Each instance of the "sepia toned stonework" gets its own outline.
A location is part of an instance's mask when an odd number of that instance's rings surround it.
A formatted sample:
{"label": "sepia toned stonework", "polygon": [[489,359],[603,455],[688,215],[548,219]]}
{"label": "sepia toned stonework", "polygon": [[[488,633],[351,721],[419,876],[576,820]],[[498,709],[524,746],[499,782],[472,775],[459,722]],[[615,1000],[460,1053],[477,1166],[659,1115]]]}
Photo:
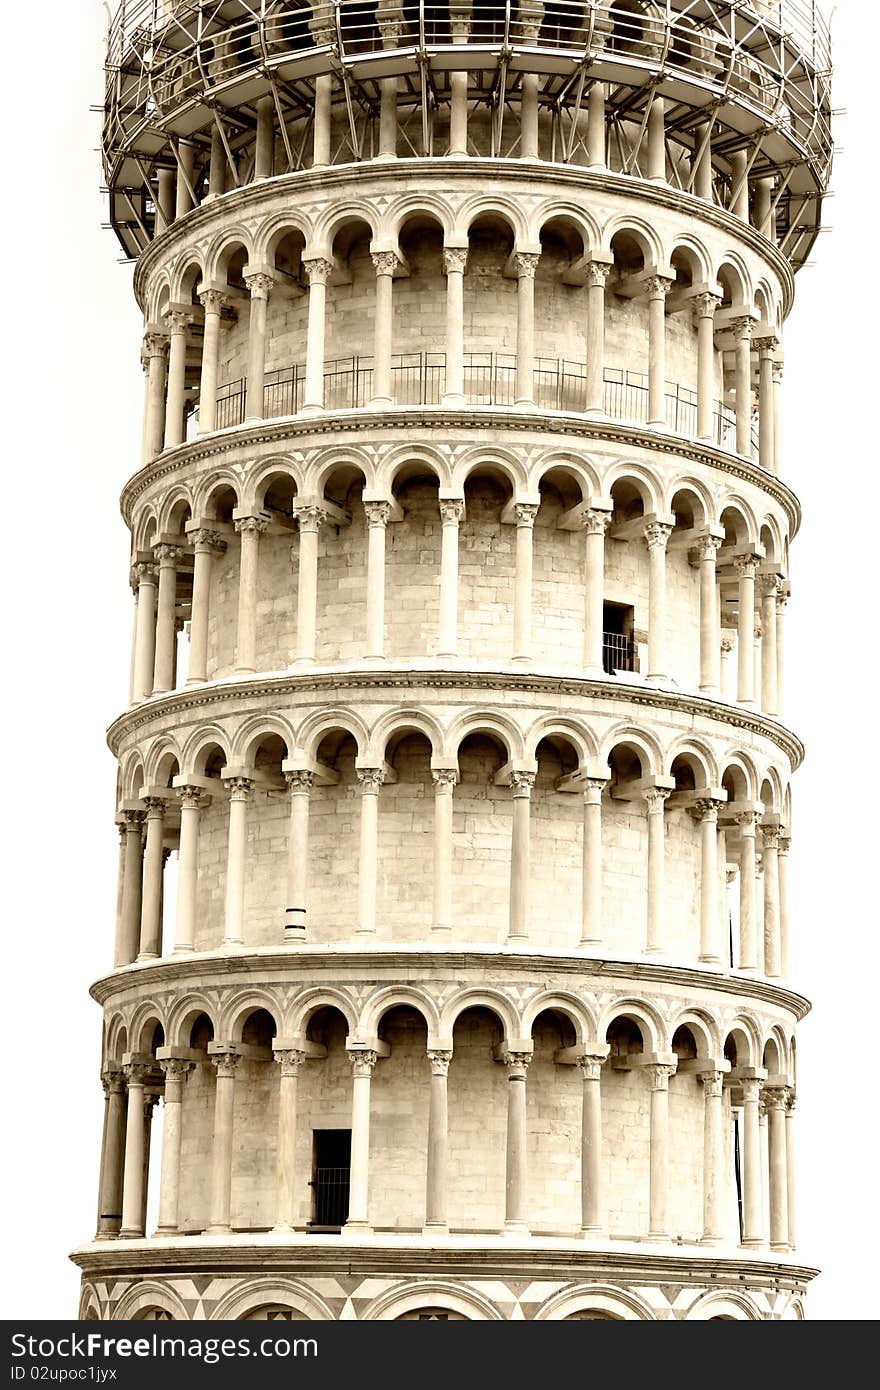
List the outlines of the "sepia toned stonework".
{"label": "sepia toned stonework", "polygon": [[789,976],[790,785],[804,750],[785,720],[784,620],[799,507],[781,442],[782,329],[818,226],[831,155],[828,32],[807,0],[625,0],[554,4],[259,3],[134,0],[118,11],[109,31],[104,153],[112,222],[128,257],[144,319],[142,457],[121,498],[132,540],[130,701],[108,733],[117,760],[118,899],[113,960],[91,991],[104,1013],[101,1077],[105,1098],[96,1238],[79,1249],[82,1319],[800,1319],[810,1278],[795,1241],[796,1027],[810,1007]]}

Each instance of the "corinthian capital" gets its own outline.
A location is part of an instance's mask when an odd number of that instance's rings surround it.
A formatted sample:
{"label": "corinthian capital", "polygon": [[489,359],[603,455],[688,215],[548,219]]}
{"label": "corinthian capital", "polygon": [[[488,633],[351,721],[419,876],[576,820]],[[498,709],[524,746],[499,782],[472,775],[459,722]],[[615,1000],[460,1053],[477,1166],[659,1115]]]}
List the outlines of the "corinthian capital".
{"label": "corinthian capital", "polygon": [[268,299],[275,281],[274,276],[265,272],[256,272],[242,276],[252,299]]}
{"label": "corinthian capital", "polygon": [[443,272],[447,275],[454,273],[464,273],[466,268],[468,256],[468,248],[448,248],[444,247],[442,255],[443,259]]}
{"label": "corinthian capital", "polygon": [[644,535],[649,550],[658,549],[665,550],[673,528],[671,524],[653,521],[645,524]]}
{"label": "corinthian capital", "polygon": [[514,252],[513,259],[516,268],[517,278],[526,278],[533,279],[535,275],[540,257],[540,254],[520,252]]}
{"label": "corinthian capital", "polygon": [[373,1050],[349,1051],[349,1058],[354,1079],[370,1078],[377,1061],[377,1052]]}
{"label": "corinthian capital", "polygon": [[396,253],[392,251],[385,251],[371,254],[371,260],[377,276],[381,275],[392,276],[397,268],[399,262]]}
{"label": "corinthian capital", "polygon": [[321,257],[303,261],[302,266],[310,285],[315,283],[326,284],[330,277],[334,268],[332,262]]}

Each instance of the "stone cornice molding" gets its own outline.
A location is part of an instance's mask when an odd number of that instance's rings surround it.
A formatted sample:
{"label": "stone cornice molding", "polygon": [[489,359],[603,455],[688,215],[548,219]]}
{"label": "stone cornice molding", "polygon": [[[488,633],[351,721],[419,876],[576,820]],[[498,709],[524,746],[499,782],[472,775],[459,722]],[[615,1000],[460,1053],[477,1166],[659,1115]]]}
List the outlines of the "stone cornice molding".
{"label": "stone cornice molding", "polygon": [[549,971],[605,982],[622,980],[631,988],[634,982],[689,987],[704,996],[709,992],[733,998],[740,1009],[744,997],[790,1011],[798,1023],[810,1012],[810,1001],[782,984],[741,973],[730,973],[644,959],[628,960],[597,956],[586,950],[561,950],[469,945],[457,948],[451,943],[437,947],[414,943],[404,948],[396,945],[359,947],[298,944],[294,947],[258,947],[226,954],[221,950],[133,963],[95,981],[89,992],[102,1007],[132,989],[141,999],[144,988],[198,982],[203,989],[206,977],[240,977],[253,986],[255,976],[262,976],[262,984],[294,974],[298,981],[323,975],[339,979],[344,968],[355,970],[359,980],[387,980],[394,969],[406,980],[441,968],[451,976],[469,970],[493,980],[531,971],[543,979]]}
{"label": "stone cornice molding", "polygon": [[349,435],[368,434],[374,444],[379,430],[398,429],[433,436],[441,426],[446,435],[459,428],[470,442],[477,442],[481,428],[491,433],[493,445],[502,442],[497,434],[534,432],[549,451],[559,439],[601,440],[630,448],[634,447],[709,467],[760,488],[783,508],[788,518],[791,540],[798,534],[802,507],[796,494],[778,478],[745,459],[700,441],[622,421],[560,412],[529,411],[496,407],[392,406],[384,410],[372,409],[306,417],[292,416],[242,424],[164,451],[127,481],[120,496],[120,509],[126,524],[130,526],[134,504],[147,489],[164,478],[178,478],[187,466],[235,451],[246,451],[259,445],[286,443],[301,450],[311,445],[327,448],[321,436],[339,432],[341,448]]}
{"label": "stone cornice molding", "polygon": [[[194,240],[204,240],[223,227],[258,211],[267,215],[278,205],[294,213],[298,194],[307,199],[325,191],[332,194],[342,188],[347,199],[354,193],[352,179],[360,183],[378,180],[384,189],[399,184],[405,191],[415,182],[421,187],[436,183],[458,185],[459,174],[444,159],[423,157],[384,163],[380,171],[370,164],[342,164],[320,169],[300,170],[226,192],[208,204],[197,206],[159,235],[140,256],[135,267],[134,290],[139,306],[144,307],[146,281],[155,270]],[[508,159],[470,156],[460,174],[461,186],[471,192],[475,184],[534,187],[545,183],[560,198],[566,186],[592,194],[608,192],[679,213],[691,221],[701,221],[742,242],[767,261],[781,282],[786,316],[794,301],[794,273],[785,256],[756,228],[730,212],[689,193],[636,177],[575,166],[542,162],[531,167]]]}
{"label": "stone cornice molding", "polygon": [[773,718],[696,693],[681,694],[651,686],[630,684],[621,681],[512,672],[442,668],[429,669],[401,668],[270,674],[257,677],[229,678],[179,690],[151,699],[123,713],[110,726],[106,734],[111,752],[117,757],[124,738],[157,721],[164,728],[170,716],[213,707],[224,701],[240,702],[271,697],[274,707],[280,698],[330,690],[445,689],[479,689],[484,704],[490,691],[563,695],[588,698],[595,701],[622,700],[633,707],[664,708],[702,718],[716,718],[725,729],[741,729],[771,741],[787,756],[794,772],[802,763],[805,749],[799,738]]}

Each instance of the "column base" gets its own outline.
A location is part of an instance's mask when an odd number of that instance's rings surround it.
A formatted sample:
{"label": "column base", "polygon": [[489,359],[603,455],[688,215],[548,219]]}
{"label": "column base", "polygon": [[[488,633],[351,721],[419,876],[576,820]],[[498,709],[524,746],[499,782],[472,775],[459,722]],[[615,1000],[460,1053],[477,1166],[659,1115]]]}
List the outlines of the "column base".
{"label": "column base", "polygon": [[185,687],[190,687],[206,683],[207,679],[207,676],[198,675],[200,676],[192,676],[187,678],[184,684]]}
{"label": "column base", "polygon": [[358,1233],[372,1233],[372,1228],[368,1221],[353,1220],[347,1220],[342,1228],[345,1233],[351,1232]]}
{"label": "column base", "polygon": [[529,398],[517,398],[514,402],[514,409],[526,411],[531,411],[537,408],[534,400]]}
{"label": "column base", "polygon": [[170,1237],[176,1236],[180,1233],[178,1225],[169,1225],[165,1226],[159,1225],[153,1233],[153,1238]]}
{"label": "column base", "polygon": [[724,1243],[723,1238],[724,1237],[712,1235],[705,1235],[700,1238],[699,1244],[703,1246],[719,1246]]}
{"label": "column base", "polygon": [[371,926],[358,926],[355,930],[355,937],[376,937],[376,928]]}
{"label": "column base", "polygon": [[528,936],[524,931],[519,933],[509,933],[506,938],[505,944],[510,944],[523,943],[528,941]]}
{"label": "column base", "polygon": [[256,673],[256,668],[249,666],[236,666],[233,673],[237,676],[247,675]]}
{"label": "column base", "polygon": [[449,1228],[447,1222],[428,1222],[423,1226],[422,1231],[423,1236],[439,1235],[440,1236],[448,1236],[449,1232]]}
{"label": "column base", "polygon": [[285,926],[284,931],[284,942],[292,944],[305,943],[307,938],[305,927],[295,927]]}
{"label": "column base", "polygon": [[770,1250],[779,1253],[790,1253],[790,1248],[788,1242],[776,1242],[770,1241]]}
{"label": "column base", "polygon": [[601,947],[602,943],[602,937],[583,937],[578,943],[578,947],[582,949],[589,949],[595,947]]}
{"label": "column base", "polygon": [[324,409],[323,403],[304,403],[298,412],[300,416],[310,416],[323,413]]}
{"label": "column base", "polygon": [[175,956],[186,955],[193,953],[195,949],[194,945],[190,942],[185,944],[175,945],[171,954]]}
{"label": "column base", "polygon": [[721,957],[717,954],[700,954],[699,961],[704,964],[721,965]]}
{"label": "column base", "polygon": [[441,405],[445,407],[464,407],[467,403],[466,396],[462,393],[445,393],[441,398]]}
{"label": "column base", "polygon": [[765,1246],[763,1239],[755,1237],[756,1238],[744,1238],[740,1243],[740,1248],[753,1249],[759,1249]]}
{"label": "column base", "polygon": [[604,1227],[597,1225],[593,1226],[584,1226],[581,1230],[581,1235],[584,1240],[593,1240],[604,1239],[606,1234]]}
{"label": "column base", "polygon": [[501,1233],[504,1238],[522,1238],[531,1236],[531,1232],[526,1222],[522,1221],[505,1221],[503,1229]]}
{"label": "column base", "polygon": [[451,923],[444,923],[442,924],[434,924],[431,929],[431,935],[440,935],[445,937],[452,929]]}
{"label": "column base", "polygon": [[389,396],[371,398],[369,402],[369,408],[372,410],[383,410],[394,406],[395,401]]}
{"label": "column base", "polygon": [[590,679],[609,679],[609,673],[600,665],[585,665],[582,672],[583,677]]}
{"label": "column base", "polygon": [[220,1224],[210,1223],[205,1229],[205,1234],[212,1235],[231,1235],[231,1224]]}
{"label": "column base", "polygon": [[118,1239],[142,1239],[146,1237],[144,1231],[138,1229],[124,1228],[118,1232]]}
{"label": "column base", "polygon": [[641,1237],[641,1241],[655,1243],[669,1242],[671,1239],[671,1234],[664,1232],[651,1232]]}

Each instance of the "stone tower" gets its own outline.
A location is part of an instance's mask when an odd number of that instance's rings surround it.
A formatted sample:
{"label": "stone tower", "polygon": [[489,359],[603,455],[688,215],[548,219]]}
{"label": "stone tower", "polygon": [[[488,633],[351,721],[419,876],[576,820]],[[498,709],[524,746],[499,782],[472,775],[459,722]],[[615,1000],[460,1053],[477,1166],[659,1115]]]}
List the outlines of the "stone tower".
{"label": "stone tower", "polygon": [[73,1256],[83,1271],[83,1318],[799,1319],[810,1270],[794,1254],[795,1027],[809,1007],[789,981],[786,867],[792,820],[789,785],[803,748],[783,717],[783,621],[798,508],[781,447],[782,334],[797,270],[815,239],[830,162],[829,37],[810,0],[529,0],[494,2],[128,0],[109,29],[104,154],[111,213],[144,315],[142,456],[122,492],[134,597],[130,703],[108,735],[118,762],[119,889],[113,970],[92,987],[104,1015],[101,1077],[106,1097],[96,1238]]}

